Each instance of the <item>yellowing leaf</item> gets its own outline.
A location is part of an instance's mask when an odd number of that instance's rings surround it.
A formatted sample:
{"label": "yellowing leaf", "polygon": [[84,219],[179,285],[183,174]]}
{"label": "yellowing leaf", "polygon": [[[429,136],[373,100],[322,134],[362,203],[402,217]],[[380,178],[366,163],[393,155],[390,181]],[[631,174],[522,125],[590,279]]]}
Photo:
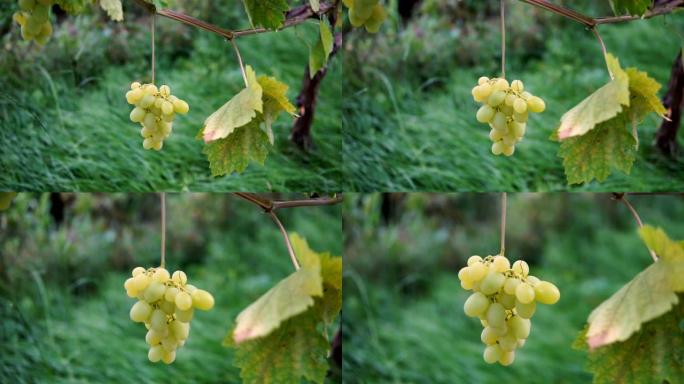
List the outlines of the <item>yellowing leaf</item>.
{"label": "yellowing leaf", "polygon": [[284,111],[292,115],[295,111],[295,107],[290,102],[287,97],[288,86],[273,77],[261,76],[257,79],[263,90],[263,115],[266,132],[269,138],[270,143],[274,145],[274,138],[272,130],[272,124],[277,118],[280,113]]}
{"label": "yellowing leaf", "polygon": [[108,14],[111,20],[116,21],[123,21],[123,13],[121,0],[100,0],[100,5],[103,10]]}
{"label": "yellowing leaf", "polygon": [[4,210],[8,209],[11,204],[11,203],[16,196],[18,192],[0,192],[0,211],[4,211]]}
{"label": "yellowing leaf", "polygon": [[269,148],[269,143],[267,135],[259,128],[259,120],[256,119],[246,125],[238,128],[229,136],[225,138],[213,141],[205,145],[203,153],[207,155],[210,165],[212,176],[219,176],[236,172],[240,173],[244,171],[251,160],[255,161],[263,165],[268,154]]}
{"label": "yellowing leaf", "polygon": [[588,319],[589,327],[586,334],[588,344],[591,349],[626,340],[641,328],[642,324],[668,312],[673,305],[679,303],[675,290],[681,290],[682,266],[684,259],[684,251],[680,243],[670,240],[665,233],[661,230],[646,226],[639,232],[647,246],[662,255],[660,259],[645,269],[608,299],[592,311]]}
{"label": "yellowing leaf", "polygon": [[628,174],[636,157],[636,142],[633,136],[626,130],[624,117],[619,117],[602,123],[586,134],[578,137],[573,137],[562,142],[558,154],[562,157],[568,184],[586,183],[596,179],[601,182],[608,177],[614,168]]}
{"label": "yellowing leaf", "polygon": [[591,130],[598,124],[608,120],[618,115],[623,110],[623,105],[629,106],[629,79],[627,73],[621,69],[618,59],[610,54],[606,54],[606,59],[610,71],[614,78],[608,83],[599,89],[563,115],[561,118],[561,123],[557,131],[559,140],[563,140],[572,137],[584,135]]}
{"label": "yellowing leaf", "polygon": [[328,254],[321,254],[321,273],[323,280],[323,289],[324,293],[322,298],[316,298],[316,307],[319,311],[319,315],[327,325],[332,323],[340,311],[342,306],[342,259],[339,257],[332,257]]}
{"label": "yellowing leaf", "polygon": [[325,53],[326,57],[329,57],[333,49],[334,42],[334,38],[331,30],[326,21],[322,20],[319,22],[320,28],[320,36],[322,44],[323,49]]}
{"label": "yellowing leaf", "polygon": [[268,335],[272,331],[278,328],[282,322],[303,312],[314,304],[314,296],[319,297],[323,295],[320,261],[318,255],[311,251],[305,241],[294,234],[291,240],[300,264],[301,268],[281,281],[239,314],[237,318],[237,324],[233,332],[233,338],[236,344]]}
{"label": "yellowing leaf", "polygon": [[237,128],[246,125],[257,116],[257,112],[261,113],[263,111],[262,88],[257,80],[254,70],[248,65],[245,70],[248,86],[230,100],[206,119],[204,130],[204,141],[208,143],[217,140],[227,137]]}
{"label": "yellowing leaf", "polygon": [[661,86],[657,81],[649,77],[647,73],[634,68],[627,68],[626,72],[629,78],[630,102],[630,116],[640,122],[648,113],[654,112],[664,118],[666,110],[657,94]]}

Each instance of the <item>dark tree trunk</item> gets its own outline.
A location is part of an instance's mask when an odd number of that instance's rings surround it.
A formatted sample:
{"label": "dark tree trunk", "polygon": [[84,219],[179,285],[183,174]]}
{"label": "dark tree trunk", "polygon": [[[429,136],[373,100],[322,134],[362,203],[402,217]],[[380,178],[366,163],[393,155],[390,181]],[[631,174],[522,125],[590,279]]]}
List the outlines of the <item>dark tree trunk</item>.
{"label": "dark tree trunk", "polygon": [[340,327],[336,333],[334,337],[333,341],[331,345],[332,348],[331,359],[340,370],[342,367],[343,356],[342,355],[342,328]]}
{"label": "dark tree trunk", "polygon": [[398,13],[401,17],[403,22],[406,23],[413,15],[415,9],[420,2],[420,0],[399,0],[397,4],[397,9]]}
{"label": "dark tree trunk", "polygon": [[[298,110],[299,117],[295,120],[292,128],[291,139],[301,149],[308,150],[313,147],[313,139],[311,134],[311,130],[314,118],[317,99],[320,85],[327,73],[328,65],[325,66],[317,72],[313,78],[310,75],[309,67],[307,63],[301,90],[296,100],[296,106]],[[328,60],[330,61],[342,45],[342,34],[336,32],[334,42],[333,49]]]}
{"label": "dark tree trunk", "polygon": [[52,216],[56,226],[59,226],[64,220],[65,207],[65,203],[60,193],[50,193],[50,215]]}
{"label": "dark tree trunk", "polygon": [[666,115],[669,119],[663,119],[662,123],[659,130],[656,135],[656,145],[661,152],[667,156],[671,156],[675,154],[677,150],[677,145],[676,141],[678,128],[680,124],[684,91],[684,70],[682,64],[682,52],[681,49],[678,53],[673,65],[667,91],[663,98],[663,103],[667,110]]}

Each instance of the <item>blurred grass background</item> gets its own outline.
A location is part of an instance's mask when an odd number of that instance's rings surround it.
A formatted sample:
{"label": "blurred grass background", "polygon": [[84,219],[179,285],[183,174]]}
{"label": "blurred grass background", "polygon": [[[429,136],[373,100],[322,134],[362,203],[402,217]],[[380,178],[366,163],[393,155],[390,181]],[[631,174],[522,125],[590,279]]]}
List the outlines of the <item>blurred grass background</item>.
{"label": "blurred grass background", "polygon": [[[548,140],[564,113],[609,80],[599,45],[593,34],[577,23],[518,1],[507,1],[507,76],[511,79],[521,79],[529,91],[545,99],[547,106],[546,112],[531,117],[525,138],[510,158],[493,156],[490,151],[489,128],[475,121],[476,106],[470,92],[480,76],[498,76],[500,72],[500,34],[498,1],[460,0],[424,0],[418,3],[411,18],[403,21],[396,12],[397,0],[387,2],[391,16],[376,36],[358,30],[348,33],[344,46],[343,139],[345,189],[359,191],[548,191],[568,189],[561,158],[557,157],[558,143]],[[684,20],[679,13],[616,25],[601,26],[600,32],[608,50],[619,58],[622,67],[638,67],[666,87],[672,64],[684,41]],[[663,158],[651,145],[661,121],[651,115],[639,127],[640,150],[630,176],[615,172],[604,182],[572,187],[577,190],[678,191],[684,189],[684,160],[681,153],[674,159]],[[559,0],[555,2],[593,16],[612,15],[608,0]],[[679,133],[678,144],[684,144],[684,135]]]}
{"label": "blurred grass background", "polygon": [[[590,312],[653,261],[638,236],[634,219],[622,203],[611,200],[611,194],[578,193],[508,194],[506,256],[511,260],[523,259],[529,263],[533,275],[558,285],[562,299],[555,305],[538,307],[532,321],[532,332],[525,346],[517,352],[514,364],[508,367],[486,364],[482,358],[481,325],[477,319],[467,318],[462,307],[469,293],[460,287],[457,273],[469,256],[495,254],[499,251],[499,194],[389,194],[347,195],[343,213],[345,236],[343,375],[347,383],[469,383],[476,384],[525,383],[534,384],[591,383],[592,375],[584,370],[585,352],[571,349],[571,344],[582,329]],[[684,195],[634,195],[628,197],[645,223],[661,227],[674,239],[684,239]]]}
{"label": "blurred grass background", "polygon": [[[125,295],[123,283],[134,266],[156,266],[159,262],[159,197],[155,194],[36,194],[20,193],[7,211],[0,214],[0,383],[157,383],[171,380],[175,383],[240,383],[239,371],[232,363],[233,350],[220,345],[238,313],[293,270],[279,230],[258,207],[231,195],[203,194],[175,194],[167,196],[167,269],[183,269],[193,284],[211,292],[217,301],[212,311],[196,313],[191,325],[190,337],[171,366],[148,362],[144,327],[129,320],[129,310],[135,301]],[[342,255],[341,210],[339,206],[283,209],[278,213],[288,231],[301,234],[314,250]],[[61,216],[57,201],[65,202]],[[331,376],[331,382],[339,381],[339,377]]]}
{"label": "blurred grass background", "polygon": [[[144,151],[139,133],[140,126],[129,121],[130,108],[124,96],[132,81],[150,81],[150,18],[134,1],[124,1],[125,19],[123,23],[111,22],[98,6],[92,6],[85,15],[52,18],[56,33],[44,49],[23,41],[11,18],[17,7],[15,1],[5,1],[0,4],[0,173],[0,186],[7,190],[38,191],[149,191],[169,190],[222,191],[288,191],[297,190],[336,191],[341,183],[341,134],[340,127],[341,59],[333,58],[330,71],[322,84],[313,130],[315,149],[305,154],[288,140],[293,119],[283,115],[274,123],[275,143],[264,166],[252,163],[243,174],[212,178],[201,141],[194,139],[206,118],[242,89],[243,83],[235,54],[230,44],[217,36],[161,17],[157,21],[157,83],[171,85],[172,93],[189,102],[190,114],[176,118],[173,132],[161,152]],[[261,34],[238,39],[243,59],[260,75],[275,76],[290,87],[288,95],[293,103],[299,91],[308,59],[308,45],[315,42],[318,26],[313,22],[276,33]],[[173,8],[226,28],[238,29],[250,27],[241,2],[211,2],[195,0],[173,0]]]}

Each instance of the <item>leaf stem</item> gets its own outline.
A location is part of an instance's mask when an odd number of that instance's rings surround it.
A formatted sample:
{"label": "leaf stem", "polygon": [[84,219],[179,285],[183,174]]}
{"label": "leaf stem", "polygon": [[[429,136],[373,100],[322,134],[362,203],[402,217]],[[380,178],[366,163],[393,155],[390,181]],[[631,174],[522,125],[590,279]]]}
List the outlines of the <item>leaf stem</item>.
{"label": "leaf stem", "polygon": [[[626,197],[626,193],[613,193],[613,200],[621,201],[629,210],[636,222],[639,228],[643,228],[643,223],[635,208],[631,204]],[[652,258],[654,262],[658,260],[657,256],[653,250],[649,248],[649,253]]]}
{"label": "leaf stem", "polygon": [[289,236],[283,225],[273,210],[270,210],[268,213],[279,228],[284,238],[285,243],[293,265],[297,271],[300,269],[300,266],[289,238]]}
{"label": "leaf stem", "polygon": [[235,51],[236,55],[238,59],[241,72],[245,85],[247,89],[250,85],[247,78],[242,58],[239,49],[235,40],[236,39],[231,39],[230,41]]}
{"label": "leaf stem", "polygon": [[502,192],[500,197],[501,205],[501,215],[500,236],[500,240],[501,246],[499,254],[504,257],[505,253],[505,244],[506,222],[507,200],[507,192]]}
{"label": "leaf stem", "polygon": [[607,50],[605,45],[599,33],[598,28],[597,26],[593,26],[591,29],[594,34],[599,42],[600,46],[601,46],[603,57],[607,67],[609,75],[612,81],[614,79],[614,75],[611,71],[609,65],[608,67],[607,54]]}
{"label": "leaf stem", "polygon": [[166,241],[166,199],[165,192],[160,192],[160,201],[161,209],[160,207],[161,215],[161,258],[160,267],[165,268]]}
{"label": "leaf stem", "polygon": [[501,73],[502,78],[506,78],[506,72],[505,68],[506,60],[506,40],[505,17],[505,0],[500,0],[500,18],[501,40]]}

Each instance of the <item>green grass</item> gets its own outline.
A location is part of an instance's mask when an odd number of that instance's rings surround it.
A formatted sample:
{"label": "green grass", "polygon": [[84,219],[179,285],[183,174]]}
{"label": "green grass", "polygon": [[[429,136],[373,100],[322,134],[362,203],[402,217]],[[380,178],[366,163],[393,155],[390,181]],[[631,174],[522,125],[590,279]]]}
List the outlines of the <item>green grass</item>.
{"label": "green grass", "polygon": [[[469,294],[460,287],[456,273],[471,254],[485,255],[498,250],[498,215],[495,195],[465,194],[435,195],[416,194],[408,197],[393,211],[397,213],[388,224],[365,225],[349,212],[362,207],[366,216],[374,217],[380,210],[367,204],[367,196],[352,198],[345,211],[345,254],[343,322],[345,326],[343,378],[346,383],[460,383],[486,384],[507,383],[590,383],[593,375],[585,370],[586,353],[571,347],[591,311],[652,262],[646,249],[636,233],[634,221],[625,207],[609,200],[609,195],[547,193],[541,194],[510,194],[506,254],[511,260],[524,259],[530,264],[531,274],[556,284],[561,292],[561,300],[553,306],[539,305],[532,321],[532,332],[524,347],[516,352],[516,359],[512,366],[487,365],[482,358],[483,348],[480,338],[482,328],[478,319],[467,318],[462,307]],[[679,196],[633,196],[629,198],[647,224],[663,227],[674,240],[684,238],[684,227],[680,219],[684,211],[684,200]]]}
{"label": "green grass", "polygon": [[[211,176],[208,161],[202,151],[203,143],[195,138],[205,119],[238,92],[243,84],[231,45],[217,37],[198,34],[193,45],[188,47],[189,55],[170,64],[168,58],[160,58],[157,69],[157,83],[169,83],[174,94],[189,102],[192,111],[186,116],[179,116],[174,124],[174,131],[161,152],[143,150],[138,125],[129,121],[130,106],[125,102],[124,94],[133,80],[140,80],[149,73],[149,66],[130,64],[122,66],[112,63],[82,85],[73,85],[68,70],[42,71],[41,89],[16,89],[0,94],[1,119],[0,124],[0,187],[7,190],[39,191],[54,190],[81,191],[293,191],[336,191],[341,186],[341,135],[340,122],[341,64],[339,59],[332,60],[331,69],[321,88],[313,130],[315,149],[306,154],[288,140],[292,119],[283,115],[274,124],[275,144],[264,166],[252,163],[244,173],[215,178]],[[252,65],[259,75],[275,76],[290,86],[289,97],[293,101],[299,91],[309,51],[304,40],[312,29],[304,27],[280,32],[240,38],[240,48],[246,64]],[[35,62],[27,62],[26,66],[40,66]],[[28,49],[24,44],[12,49]],[[163,19],[159,23],[174,23]],[[96,86],[87,85],[95,80]]]}
{"label": "green grass", "polygon": [[[684,189],[684,159],[681,154],[673,160],[663,158],[651,143],[661,121],[652,116],[639,126],[640,149],[630,175],[615,172],[603,183],[594,182],[568,188],[561,159],[557,156],[558,144],[547,139],[558,125],[561,115],[609,80],[598,44],[591,33],[574,24],[568,24],[556,30],[546,30],[547,38],[542,59],[516,56],[518,52],[509,47],[508,78],[521,78],[529,90],[545,99],[548,109],[542,114],[531,117],[525,138],[511,158],[493,156],[490,152],[489,129],[475,120],[476,106],[469,92],[479,76],[497,74],[498,58],[492,57],[479,63],[476,68],[453,65],[448,76],[416,80],[420,67],[401,68],[396,74],[365,63],[366,79],[362,88],[349,87],[344,89],[343,124],[344,183],[347,190],[373,191],[555,191],[567,189],[601,191],[621,190],[640,191],[675,191]],[[672,61],[681,46],[681,40],[672,30],[681,30],[682,24],[670,17],[602,27],[601,33],[609,51],[618,56],[623,67],[635,66],[648,73],[663,85],[667,84]],[[383,35],[366,39],[392,39]],[[407,42],[406,57],[413,55]],[[345,68],[345,76],[352,76],[352,70]],[[684,144],[681,133],[678,142]],[[362,51],[353,53],[363,57]]]}
{"label": "green grass", "polygon": [[[182,383],[240,383],[239,369],[233,366],[233,349],[221,345],[237,314],[293,270],[278,228],[256,207],[230,196],[181,194],[168,196],[169,209],[167,269],[184,269],[191,283],[212,293],[217,303],[211,311],[197,311],[192,321],[188,342],[177,352],[176,361],[170,366],[148,362],[144,326],[130,321],[129,310],[135,301],[126,296],[123,285],[132,265],[154,265],[158,260],[158,216],[140,217],[140,206],[150,205],[155,198],[142,195],[117,195],[75,196],[77,205],[67,207],[67,220],[57,229],[44,209],[36,209],[37,203],[26,196],[9,210],[30,207],[26,212],[7,213],[12,226],[21,221],[22,234],[0,236],[3,280],[0,284],[0,350],[0,382],[25,383],[157,383],[167,381]],[[279,213],[288,230],[297,232],[307,239],[312,249],[342,255],[340,207],[318,207],[287,210]],[[76,208],[88,200],[95,201],[91,209]],[[45,232],[37,229],[35,222],[44,222],[49,229]],[[12,243],[20,248],[11,255]],[[62,233],[68,234],[62,244]]]}

